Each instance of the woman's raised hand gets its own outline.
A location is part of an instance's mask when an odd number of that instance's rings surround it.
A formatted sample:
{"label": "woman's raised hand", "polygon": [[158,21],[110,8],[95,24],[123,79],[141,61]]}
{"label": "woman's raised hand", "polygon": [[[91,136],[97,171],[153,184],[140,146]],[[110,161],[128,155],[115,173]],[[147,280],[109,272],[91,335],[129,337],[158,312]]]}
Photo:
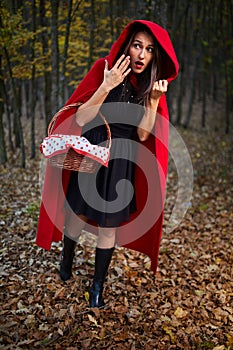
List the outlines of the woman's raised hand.
{"label": "woman's raised hand", "polygon": [[151,93],[151,98],[157,100],[155,99],[159,99],[163,94],[167,92],[168,85],[168,81],[166,80],[159,80],[154,83]]}
{"label": "woman's raised hand", "polygon": [[108,69],[108,62],[106,59],[105,61],[104,78],[103,83],[108,92],[109,91],[110,91],[121,83],[129,73],[131,70],[131,68],[129,68],[130,62],[130,57],[128,56],[122,55],[117,61],[113,67],[109,70]]}

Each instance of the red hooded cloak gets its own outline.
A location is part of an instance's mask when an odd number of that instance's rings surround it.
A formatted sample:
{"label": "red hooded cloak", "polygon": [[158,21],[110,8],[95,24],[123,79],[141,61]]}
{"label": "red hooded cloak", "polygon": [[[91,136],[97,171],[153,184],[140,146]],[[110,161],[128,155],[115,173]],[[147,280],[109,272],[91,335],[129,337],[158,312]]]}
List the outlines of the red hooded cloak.
{"label": "red hooded cloak", "polygon": [[[156,273],[158,262],[159,249],[162,231],[163,219],[163,206],[165,193],[168,157],[169,117],[165,94],[160,99],[156,117],[155,128],[148,140],[142,144],[152,154],[156,156],[156,164],[152,165],[149,159],[143,150],[139,147],[137,158],[137,164],[141,165],[135,169],[135,191],[137,207],[137,212],[131,215],[130,222],[122,226],[117,229],[117,244],[146,254],[150,257],[152,270]],[[66,105],[79,102],[84,103],[89,99],[102,83],[105,63],[105,59],[107,59],[110,70],[118,53],[135,23],[141,23],[147,26],[160,45],[161,49],[162,63],[162,75],[161,79],[174,80],[178,73],[178,62],[171,42],[167,31],[158,25],[152,22],[143,20],[136,20],[127,25],[111,48],[109,55],[96,61],[91,69],[81,82],[67,102]],[[66,190],[69,180],[70,172],[64,169],[61,176],[61,170],[47,165],[44,183],[36,240],[36,244],[45,249],[50,249],[52,241],[56,242],[62,240],[65,217],[64,203]],[[59,133],[59,125],[61,128],[60,133],[77,135],[81,135],[81,129],[75,122],[74,113],[76,109],[61,112],[53,130],[54,133]],[[144,165],[147,173],[154,174],[149,182],[144,173]],[[156,208],[156,197],[160,197],[158,208]],[[89,231],[93,231],[95,226],[90,226]],[[142,166],[143,170],[139,168]]]}

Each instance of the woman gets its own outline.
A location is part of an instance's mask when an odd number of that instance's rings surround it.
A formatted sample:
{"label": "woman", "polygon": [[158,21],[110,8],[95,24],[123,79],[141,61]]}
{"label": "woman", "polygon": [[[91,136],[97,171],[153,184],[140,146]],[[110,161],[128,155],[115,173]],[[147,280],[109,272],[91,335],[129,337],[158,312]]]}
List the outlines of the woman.
{"label": "woman", "polygon": [[[98,225],[98,236],[95,261],[95,271],[90,294],[90,307],[102,307],[104,304],[102,296],[105,279],[114,249],[115,243],[146,253],[152,259],[152,269],[156,272],[163,217],[163,201],[167,168],[168,148],[168,115],[165,96],[169,82],[176,77],[178,70],[177,59],[167,32],[155,23],[138,19],[130,23],[123,31],[112,47],[108,56],[97,61],[67,102],[67,105],[76,102],[81,103],[76,112],[72,111],[63,112],[55,125],[54,133],[58,133],[59,128],[66,134],[83,134],[92,144],[104,142],[106,137],[104,126],[100,124],[99,111],[103,113],[110,125],[112,136],[111,156],[108,168],[102,166],[96,175],[63,171],[62,180],[57,180],[56,169],[47,168],[37,235],[37,244],[49,250],[52,242],[61,239],[64,224],[64,246],[60,272],[61,279],[65,281],[71,277],[76,240],[84,227],[90,222],[89,231],[94,231]],[[146,159],[148,152],[156,157],[149,161],[153,176],[152,181],[148,178],[152,175],[144,175],[139,167],[148,166]],[[122,186],[118,193],[117,185]],[[58,194],[64,191],[63,198]],[[113,209],[111,205],[117,203]]]}

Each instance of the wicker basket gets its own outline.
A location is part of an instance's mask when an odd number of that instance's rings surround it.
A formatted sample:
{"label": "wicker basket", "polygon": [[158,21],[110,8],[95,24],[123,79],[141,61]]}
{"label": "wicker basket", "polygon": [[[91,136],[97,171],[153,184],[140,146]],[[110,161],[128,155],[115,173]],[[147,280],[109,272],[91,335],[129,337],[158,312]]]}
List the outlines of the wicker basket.
{"label": "wicker basket", "polygon": [[[87,156],[84,156],[75,152],[71,147],[66,153],[54,155],[54,156],[48,159],[49,164],[52,166],[68,170],[76,171],[81,172],[92,173],[96,172],[101,165],[99,162]],[[59,114],[64,111],[73,108],[78,107],[82,103],[74,103],[76,104],[71,104],[64,107],[57,112],[52,119],[48,127],[48,136],[50,136],[52,132]],[[106,147],[110,149],[111,147],[111,131],[109,125],[106,120],[102,113],[99,110],[99,114],[104,122],[106,127],[107,132],[107,136]]]}

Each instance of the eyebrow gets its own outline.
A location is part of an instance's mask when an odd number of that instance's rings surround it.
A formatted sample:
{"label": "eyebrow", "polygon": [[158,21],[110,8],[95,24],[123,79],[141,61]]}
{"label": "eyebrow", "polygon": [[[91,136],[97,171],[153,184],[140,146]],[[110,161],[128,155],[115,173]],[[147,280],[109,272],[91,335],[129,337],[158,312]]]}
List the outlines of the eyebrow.
{"label": "eyebrow", "polygon": [[[142,44],[144,43],[140,40],[138,39],[136,39],[132,42],[138,42]],[[148,44],[147,46],[151,46],[153,47],[156,45],[152,44]]]}

